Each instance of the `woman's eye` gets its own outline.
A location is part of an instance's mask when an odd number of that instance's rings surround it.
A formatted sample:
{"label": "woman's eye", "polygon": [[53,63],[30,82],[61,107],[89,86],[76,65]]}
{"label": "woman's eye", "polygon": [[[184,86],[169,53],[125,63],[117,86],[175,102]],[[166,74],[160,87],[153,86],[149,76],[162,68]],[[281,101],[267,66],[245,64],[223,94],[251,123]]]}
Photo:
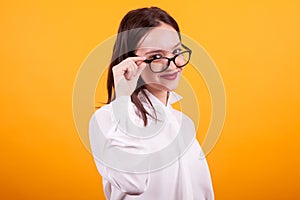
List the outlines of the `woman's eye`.
{"label": "woman's eye", "polygon": [[151,59],[158,59],[162,57],[163,56],[159,54],[156,54],[152,55],[148,58]]}
{"label": "woman's eye", "polygon": [[173,54],[178,54],[182,52],[182,49],[180,48],[176,49],[173,51]]}

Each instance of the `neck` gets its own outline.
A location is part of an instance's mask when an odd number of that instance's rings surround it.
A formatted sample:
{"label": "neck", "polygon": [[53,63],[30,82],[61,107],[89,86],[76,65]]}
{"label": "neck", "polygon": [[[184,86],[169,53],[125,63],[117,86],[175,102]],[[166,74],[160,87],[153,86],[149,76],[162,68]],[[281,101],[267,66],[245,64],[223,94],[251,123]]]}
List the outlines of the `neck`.
{"label": "neck", "polygon": [[165,105],[167,105],[167,103],[169,95],[169,91],[157,89],[158,88],[149,87],[145,87],[157,98]]}

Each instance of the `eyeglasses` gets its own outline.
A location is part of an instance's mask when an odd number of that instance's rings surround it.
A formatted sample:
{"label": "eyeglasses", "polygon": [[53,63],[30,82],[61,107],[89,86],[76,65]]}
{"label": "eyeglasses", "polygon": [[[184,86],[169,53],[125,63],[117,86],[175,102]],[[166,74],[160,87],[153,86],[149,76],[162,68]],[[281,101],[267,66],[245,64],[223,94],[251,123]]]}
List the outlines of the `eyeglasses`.
{"label": "eyeglasses", "polygon": [[190,60],[191,56],[192,50],[190,49],[186,46],[182,44],[183,50],[175,55],[175,56],[171,58],[163,57],[160,56],[144,60],[145,63],[149,64],[149,66],[152,72],[157,73],[163,72],[169,68],[171,61],[174,63],[177,68],[181,68],[188,64]]}

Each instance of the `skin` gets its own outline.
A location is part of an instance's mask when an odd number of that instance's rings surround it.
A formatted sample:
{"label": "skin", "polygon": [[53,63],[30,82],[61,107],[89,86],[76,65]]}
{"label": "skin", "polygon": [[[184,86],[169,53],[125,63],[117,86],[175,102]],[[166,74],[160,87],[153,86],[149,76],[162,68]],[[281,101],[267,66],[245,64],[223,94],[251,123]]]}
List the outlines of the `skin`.
{"label": "skin", "polygon": [[[143,38],[141,40],[135,53],[140,57],[131,57],[126,59],[117,65],[113,67],[113,71],[116,89],[116,96],[131,95],[135,88],[140,74],[146,84],[146,88],[163,103],[166,105],[168,97],[168,92],[173,90],[177,88],[180,78],[182,74],[183,68],[177,68],[173,62],[171,62],[169,68],[165,71],[158,73],[153,73],[147,63],[142,62],[146,59],[148,59],[157,54],[165,57],[172,58],[176,52],[181,46],[180,40],[177,33],[175,29],[169,25],[161,22],[160,26],[153,29]],[[169,80],[165,77],[171,74],[175,74],[176,78],[173,80]]]}

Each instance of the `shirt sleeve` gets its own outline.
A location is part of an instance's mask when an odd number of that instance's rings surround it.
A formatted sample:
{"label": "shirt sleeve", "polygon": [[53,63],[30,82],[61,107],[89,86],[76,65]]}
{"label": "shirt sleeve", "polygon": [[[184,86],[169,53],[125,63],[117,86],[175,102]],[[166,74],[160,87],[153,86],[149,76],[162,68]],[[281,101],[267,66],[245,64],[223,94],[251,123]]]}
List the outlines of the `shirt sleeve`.
{"label": "shirt sleeve", "polygon": [[[121,117],[115,117],[113,113],[113,108],[111,104],[102,107],[95,112],[90,119],[89,124],[89,135],[91,151],[98,171],[104,179],[106,179],[113,186],[122,192],[132,195],[137,195],[141,194],[146,191],[149,184],[149,173],[138,174],[136,173],[120,171],[121,170],[116,169],[116,166],[112,167],[104,163],[102,158],[106,158],[112,155],[107,155],[109,150],[113,149],[117,149],[124,152],[128,151],[128,148],[133,149],[138,149],[133,145],[137,142],[131,142],[128,138],[124,139],[127,136],[123,136],[119,126],[120,120],[130,120],[129,118]],[[114,103],[118,106],[123,107],[126,102],[123,98],[120,102],[117,98]],[[132,165],[130,168],[134,169],[136,163],[132,163]],[[126,97],[129,102],[130,97]]]}

